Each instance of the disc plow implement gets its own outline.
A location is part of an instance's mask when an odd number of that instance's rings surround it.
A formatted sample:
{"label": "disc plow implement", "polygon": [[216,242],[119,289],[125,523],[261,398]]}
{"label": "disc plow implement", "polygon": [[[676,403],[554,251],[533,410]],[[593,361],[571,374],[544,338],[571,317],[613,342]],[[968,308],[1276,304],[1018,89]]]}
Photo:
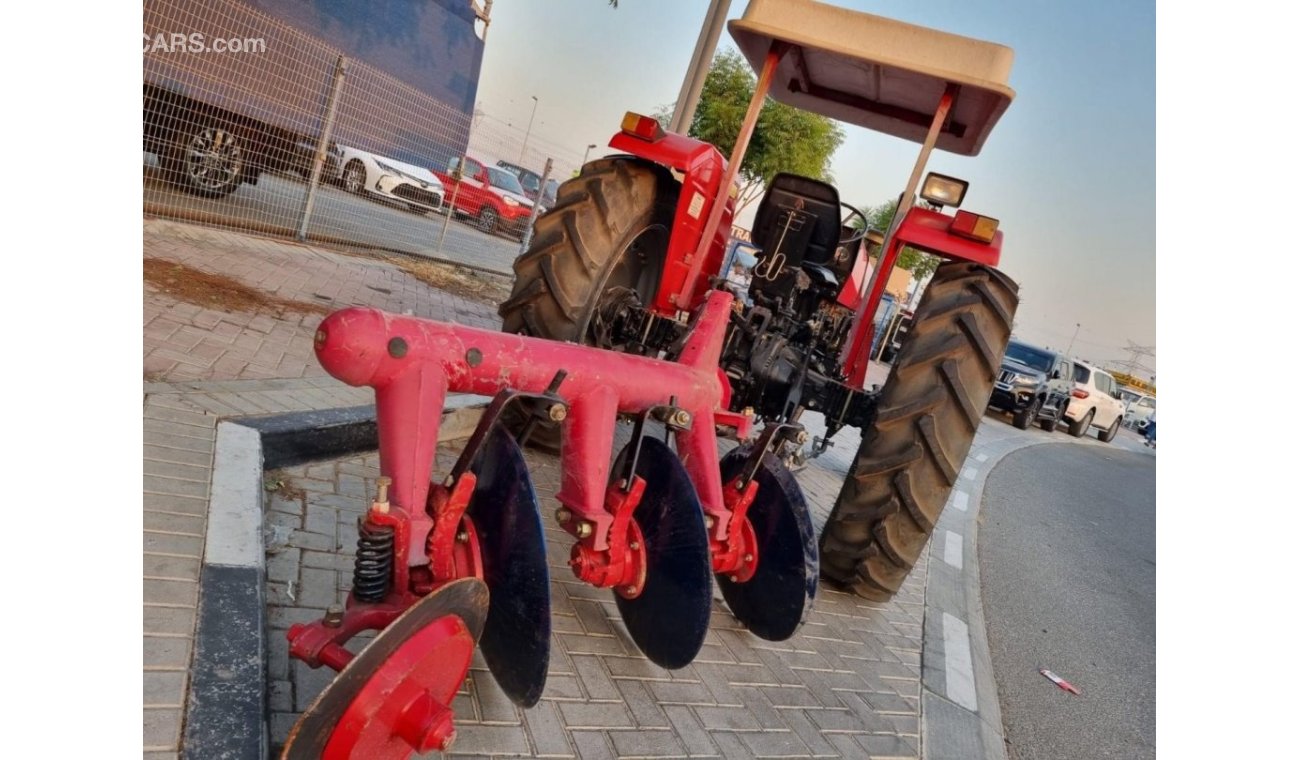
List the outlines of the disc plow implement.
{"label": "disc plow implement", "polygon": [[[718,290],[705,302],[676,362],[354,308],[334,313],[321,324],[316,337],[316,355],[332,376],[375,391],[381,476],[374,502],[360,521],[354,583],[345,608],[289,630],[291,656],[341,672],[294,727],[284,751],[286,757],[405,757],[413,752],[447,748],[455,738],[449,701],[466,674],[476,641],[494,678],[513,702],[535,705],[545,686],[550,644],[549,578],[538,502],[520,445],[501,422],[511,406],[561,428],[563,476],[554,520],[574,538],[569,563],[576,578],[611,591],[631,638],[649,659],[670,670],[690,664],[704,642],[711,607],[713,576],[718,576],[735,615],[759,636],[779,640],[793,635],[812,606],[818,570],[812,524],[799,487],[780,463],[782,448],[805,437],[798,423],[770,425],[755,437],[752,415],[727,411],[727,386],[717,367],[732,304],[732,295]],[[444,402],[451,391],[493,397],[450,473],[436,480],[432,468]],[[610,462],[619,418],[632,422],[632,439]],[[720,461],[718,431],[751,442]],[[367,629],[381,633],[355,658],[344,644]],[[652,426],[673,436],[675,449],[652,434]]]}

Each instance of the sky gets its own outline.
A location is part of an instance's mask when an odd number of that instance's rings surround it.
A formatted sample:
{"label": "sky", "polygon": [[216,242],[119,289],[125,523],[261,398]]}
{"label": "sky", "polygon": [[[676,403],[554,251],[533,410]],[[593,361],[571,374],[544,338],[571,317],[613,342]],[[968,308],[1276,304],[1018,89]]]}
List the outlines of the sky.
{"label": "sky", "polygon": [[[880,0],[834,0],[832,4],[1007,45],[1016,52],[1010,82],[1017,96],[977,157],[966,157],[935,151],[927,168],[970,181],[964,209],[999,218],[1005,237],[1000,267],[1020,284],[1021,302],[1015,321],[1018,338],[1064,350],[1093,363],[1114,364],[1128,359],[1127,344],[1156,347],[1155,292],[1155,2],[1007,0],[999,2],[936,0],[926,3]],[[478,107],[491,119],[520,129],[532,117],[531,140],[577,158],[593,143],[592,157],[601,155],[626,110],[648,113],[675,101],[708,6],[707,0],[620,0],[617,10],[603,0],[494,0],[480,81]],[[845,124],[846,139],[830,165],[843,201],[857,205],[875,205],[897,196],[904,187],[919,145]],[[732,0],[729,18],[742,16],[747,0]],[[718,50],[735,47],[724,29]],[[1150,355],[1141,361],[1154,370],[1157,360]]]}

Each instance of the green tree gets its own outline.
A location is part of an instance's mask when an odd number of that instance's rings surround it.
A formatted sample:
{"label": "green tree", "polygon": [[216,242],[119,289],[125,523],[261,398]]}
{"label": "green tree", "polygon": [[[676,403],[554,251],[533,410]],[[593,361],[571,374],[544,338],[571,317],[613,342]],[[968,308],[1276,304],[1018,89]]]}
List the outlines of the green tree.
{"label": "green tree", "polygon": [[[765,100],[746,155],[738,173],[739,193],[736,204],[737,214],[761,195],[765,186],[780,171],[831,181],[830,160],[844,139],[843,129],[831,119],[777,102],[769,97]],[[724,51],[713,58],[688,134],[717,146],[728,157],[733,149],[756,84],[756,79],[744,58],[734,51]],[[656,117],[665,126],[671,119],[671,105],[656,112]]]}
{"label": "green tree", "polygon": [[[908,246],[903,248],[895,265],[909,271],[917,281],[923,280],[935,270],[940,262],[939,258]],[[876,206],[865,206],[860,209],[862,213],[869,221],[869,226],[883,233],[887,230],[897,210],[897,200],[891,200]],[[850,224],[855,228],[862,228],[861,218],[854,216]]]}

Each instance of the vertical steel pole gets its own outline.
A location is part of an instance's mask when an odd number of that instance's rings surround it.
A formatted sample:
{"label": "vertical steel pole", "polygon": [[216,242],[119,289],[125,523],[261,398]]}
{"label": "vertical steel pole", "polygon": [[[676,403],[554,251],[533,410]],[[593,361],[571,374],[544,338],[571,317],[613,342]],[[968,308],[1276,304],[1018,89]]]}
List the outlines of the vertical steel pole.
{"label": "vertical steel pole", "polygon": [[443,226],[441,230],[435,252],[441,253],[448,226],[455,211],[455,205],[460,187],[464,180],[464,170],[467,159],[467,154],[460,156],[456,168],[448,174],[455,183],[451,193],[450,202],[445,208],[445,217]]}
{"label": "vertical steel pole", "polygon": [[321,132],[318,141],[306,192],[300,216],[300,222],[296,237],[300,241],[306,240],[308,226],[314,205],[316,194],[331,138],[337,110],[338,97],[344,82],[347,60],[345,56],[340,55],[337,59],[330,90],[327,99]]}
{"label": "vertical steel pole", "polygon": [[[1082,323],[1076,323],[1076,329],[1073,335],[1066,352],[1067,356],[1072,356],[1072,348],[1073,344],[1077,338],[1078,333]],[[1131,364],[1130,365],[1130,370],[1128,374],[1133,374]]]}
{"label": "vertical steel pole", "polygon": [[776,42],[767,56],[743,121],[725,172],[717,192],[686,278],[681,291],[674,296],[677,307],[683,310],[689,309],[694,286],[721,221],[733,182],[739,171],[772,80],[776,67],[785,51],[785,47]]}
{"label": "vertical steel pole", "polygon": [[[887,270],[892,270],[895,258],[891,256],[893,239],[899,226],[914,203],[915,192],[941,129],[946,120],[956,94],[956,86],[950,84],[942,95],[907,185],[898,203],[898,207],[880,246],[881,255],[868,280],[855,316],[852,330],[853,338],[847,342],[842,360],[845,366],[856,364],[859,351],[869,351],[870,343],[863,344],[863,338],[871,331],[874,309],[879,303],[875,296],[883,278],[888,276]],[[868,307],[873,307],[873,314],[867,315]]]}
{"label": "vertical steel pole", "polygon": [[694,115],[722,28],[725,22],[731,0],[711,0],[695,49],[674,108],[673,115],[667,131],[686,135]]}
{"label": "vertical steel pole", "polygon": [[532,111],[521,149],[519,159],[520,163],[524,162],[524,157],[526,150],[537,108],[539,101],[537,96],[531,96],[534,101],[534,105]]}
{"label": "vertical steel pole", "polygon": [[544,196],[546,185],[553,167],[553,159],[548,158],[545,164],[543,173],[540,180],[538,192],[538,196],[534,201],[526,230],[521,241],[520,250],[521,255],[527,251],[532,239],[534,225],[539,213],[541,200]]}

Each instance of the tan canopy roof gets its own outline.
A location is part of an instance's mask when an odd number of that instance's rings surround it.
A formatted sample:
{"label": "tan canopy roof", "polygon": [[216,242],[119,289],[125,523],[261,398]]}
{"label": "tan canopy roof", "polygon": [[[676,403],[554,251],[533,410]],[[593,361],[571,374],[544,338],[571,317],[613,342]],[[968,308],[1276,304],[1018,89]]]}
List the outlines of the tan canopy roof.
{"label": "tan canopy roof", "polygon": [[775,72],[770,95],[776,100],[838,120],[922,143],[942,94],[950,84],[958,87],[954,106],[935,147],[962,155],[977,155],[990,131],[1015,96],[1008,83],[1014,52],[1008,47],[807,0],[751,0],[742,18],[728,23],[732,36],[755,70],[760,70],[774,41],[790,45]]}

